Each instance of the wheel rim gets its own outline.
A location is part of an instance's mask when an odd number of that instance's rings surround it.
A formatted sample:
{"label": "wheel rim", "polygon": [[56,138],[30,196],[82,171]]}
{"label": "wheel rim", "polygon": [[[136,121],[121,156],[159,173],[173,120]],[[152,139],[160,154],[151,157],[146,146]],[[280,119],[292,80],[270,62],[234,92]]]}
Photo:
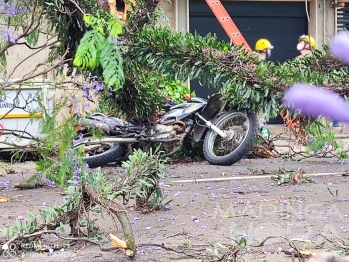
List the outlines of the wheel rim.
{"label": "wheel rim", "polygon": [[84,147],[83,157],[89,157],[97,155],[99,155],[106,152],[111,149],[114,145],[113,143],[102,143],[98,144],[95,144],[86,146],[82,146],[80,147]]}
{"label": "wheel rim", "polygon": [[217,127],[224,131],[228,135],[226,139],[223,138],[213,131],[211,131],[209,138],[209,147],[208,149],[211,155],[217,157],[223,157],[231,153],[239,148],[243,143],[247,137],[250,130],[250,122],[246,114],[242,112],[236,112],[222,119],[217,125]]}

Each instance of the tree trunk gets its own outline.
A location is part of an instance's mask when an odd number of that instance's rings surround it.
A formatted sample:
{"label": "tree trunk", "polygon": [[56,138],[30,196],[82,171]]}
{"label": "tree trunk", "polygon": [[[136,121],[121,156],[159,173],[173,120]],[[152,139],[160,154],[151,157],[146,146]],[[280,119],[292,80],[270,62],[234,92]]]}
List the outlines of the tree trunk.
{"label": "tree trunk", "polygon": [[128,253],[126,249],[126,252],[128,255],[133,257],[135,254],[136,250],[136,246],[132,228],[125,209],[124,206],[115,201],[111,200],[99,195],[92,187],[87,181],[85,184],[85,188],[86,192],[90,197],[91,198],[91,202],[93,202],[101,206],[109,209],[118,219],[122,226],[126,243],[129,250]]}

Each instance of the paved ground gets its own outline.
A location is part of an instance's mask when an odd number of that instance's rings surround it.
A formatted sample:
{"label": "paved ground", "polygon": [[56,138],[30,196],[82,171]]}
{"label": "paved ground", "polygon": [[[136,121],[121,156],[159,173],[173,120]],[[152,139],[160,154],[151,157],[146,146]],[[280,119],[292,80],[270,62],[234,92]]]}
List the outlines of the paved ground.
{"label": "paved ground", "polygon": [[[300,249],[310,249],[318,253],[336,250],[346,251],[345,246],[338,244],[343,240],[349,247],[349,211],[348,207],[349,193],[349,179],[346,175],[349,168],[348,161],[339,162],[335,159],[309,159],[305,161],[290,161],[279,158],[273,159],[246,159],[228,167],[210,165],[206,162],[194,162],[171,165],[168,171],[168,177],[161,182],[161,186],[167,196],[166,200],[172,200],[167,211],[158,211],[145,215],[133,210],[132,205],[128,207],[137,243],[160,244],[177,249],[185,247],[184,252],[189,253],[195,248],[202,248],[195,260],[190,260],[182,253],[171,252],[158,247],[139,247],[139,253],[134,261],[200,261],[204,258],[209,262],[205,248],[218,243],[234,243],[245,237],[247,241],[246,250],[239,252],[246,261],[266,261],[275,262],[292,261],[291,257],[282,252],[290,249],[289,238]],[[9,203],[0,203],[0,229],[17,220],[19,216],[28,217],[27,210],[39,217],[38,210],[63,203],[62,188],[42,188],[18,191],[12,188],[13,183],[21,182],[35,172],[34,162],[14,165],[15,173],[0,177],[0,196],[9,199]],[[128,261],[121,252],[110,251],[101,252],[97,246],[87,244],[86,246],[70,247],[63,252],[55,251],[53,257],[45,253],[41,255],[40,260],[51,261]],[[310,177],[297,185],[287,183],[279,185],[271,176],[279,174],[281,169],[293,173],[300,168],[306,173],[303,177]],[[99,215],[97,223],[105,236],[111,232],[121,237],[123,236],[114,229],[109,215],[105,215],[103,220]],[[102,169],[110,179],[118,173],[119,167],[111,166]],[[336,135],[347,143],[349,128],[345,128],[342,133],[336,128]],[[39,257],[27,253],[24,261],[37,261]],[[274,236],[259,247],[254,247],[269,236]],[[282,127],[278,126],[268,126],[275,133]],[[220,249],[219,255],[223,254],[226,250]],[[12,257],[9,261],[16,261]]]}

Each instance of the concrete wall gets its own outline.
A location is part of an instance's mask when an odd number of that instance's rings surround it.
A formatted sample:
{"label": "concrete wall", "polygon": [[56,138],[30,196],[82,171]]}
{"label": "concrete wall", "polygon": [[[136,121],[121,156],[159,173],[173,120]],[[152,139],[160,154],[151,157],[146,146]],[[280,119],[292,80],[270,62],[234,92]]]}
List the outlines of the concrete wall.
{"label": "concrete wall", "polygon": [[314,37],[317,44],[317,48],[321,49],[322,43],[329,44],[330,37],[334,35],[337,31],[337,8],[332,6],[333,0],[313,0],[310,2],[309,19],[310,17],[309,24],[309,34]]}
{"label": "concrete wall", "polygon": [[159,6],[163,11],[167,18],[167,22],[166,20],[162,19],[162,21],[159,21],[159,24],[167,26],[169,26],[174,29],[176,28],[176,20],[175,5],[176,1],[171,1],[161,0]]}

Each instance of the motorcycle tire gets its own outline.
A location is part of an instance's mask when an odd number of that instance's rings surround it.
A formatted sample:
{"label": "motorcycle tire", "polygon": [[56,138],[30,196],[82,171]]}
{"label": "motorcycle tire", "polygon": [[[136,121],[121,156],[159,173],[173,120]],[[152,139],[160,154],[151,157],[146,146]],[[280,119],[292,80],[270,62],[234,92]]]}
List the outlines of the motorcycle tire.
{"label": "motorcycle tire", "polygon": [[[259,129],[258,120],[255,114],[251,114],[242,111],[232,110],[223,114],[215,120],[213,124],[228,134],[228,139],[224,139],[212,130],[208,130],[205,137],[203,149],[206,160],[211,164],[216,165],[228,166],[234,164],[245,156],[252,147],[257,137],[258,129]],[[244,132],[243,136],[239,135],[238,131]]]}
{"label": "motorcycle tire", "polygon": [[107,165],[109,163],[117,161],[117,159],[123,155],[124,151],[124,145],[118,144],[110,144],[110,148],[103,152],[95,155],[87,156],[82,157],[82,160],[91,168],[93,168]]}

